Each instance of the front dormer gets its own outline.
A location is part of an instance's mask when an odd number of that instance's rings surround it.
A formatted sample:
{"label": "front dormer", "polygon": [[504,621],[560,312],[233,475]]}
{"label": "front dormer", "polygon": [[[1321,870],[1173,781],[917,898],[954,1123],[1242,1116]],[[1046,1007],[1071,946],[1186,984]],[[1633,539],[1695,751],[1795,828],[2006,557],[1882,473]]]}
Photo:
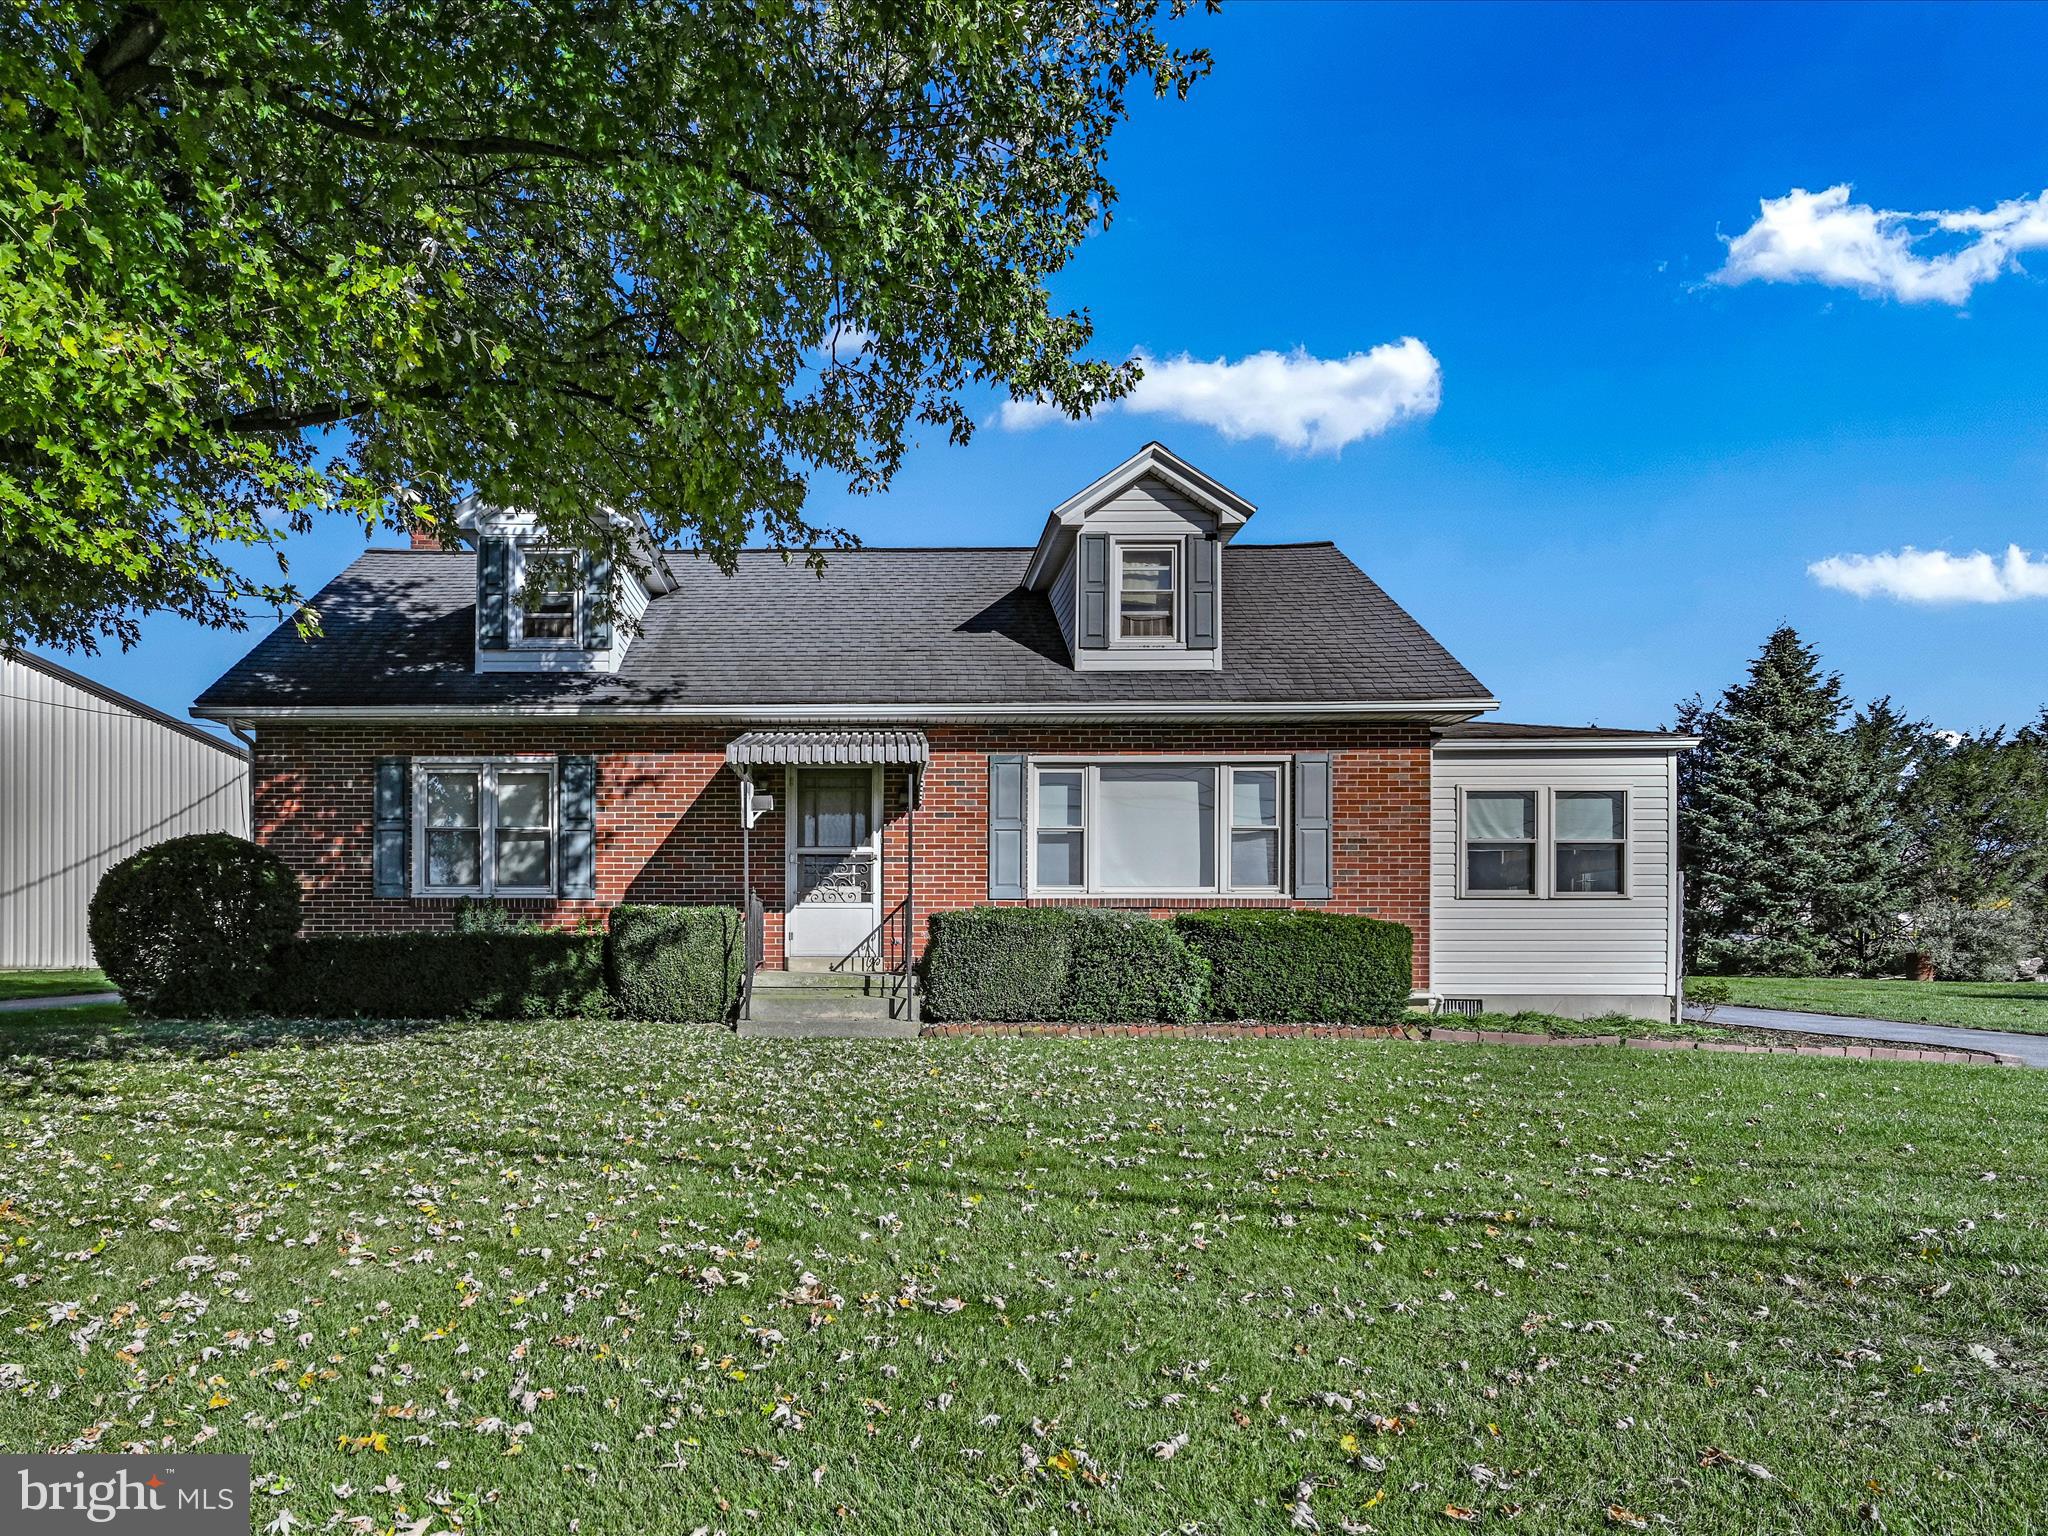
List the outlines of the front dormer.
{"label": "front dormer", "polygon": [[1024,586],[1047,594],[1077,670],[1222,670],[1222,549],[1253,514],[1255,507],[1158,444],[1153,443],[1054,510],[1025,570]]}
{"label": "front dormer", "polygon": [[674,586],[662,560],[643,535],[645,567],[619,571],[611,561],[579,549],[548,543],[531,515],[472,506],[461,515],[460,526],[473,535],[476,552],[476,667],[478,671],[613,672],[618,668],[651,598]]}

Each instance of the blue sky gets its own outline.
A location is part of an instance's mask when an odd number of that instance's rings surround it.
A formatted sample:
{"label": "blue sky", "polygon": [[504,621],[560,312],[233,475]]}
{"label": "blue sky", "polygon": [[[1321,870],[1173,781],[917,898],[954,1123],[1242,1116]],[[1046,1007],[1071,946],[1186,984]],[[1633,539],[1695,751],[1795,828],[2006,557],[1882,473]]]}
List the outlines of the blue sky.
{"label": "blue sky", "polygon": [[[1142,103],[1112,154],[1120,208],[1058,283],[1058,298],[1093,311],[1101,354],[1162,359],[1146,410],[1119,409],[1087,424],[1006,428],[992,399],[972,446],[921,445],[885,500],[816,494],[812,511],[876,544],[1029,543],[1050,506],[1154,436],[1260,504],[1246,537],[1265,542],[1332,537],[1494,688],[1505,718],[1637,726],[1666,721],[1678,697],[1723,687],[1780,621],[1800,628],[1861,699],[1889,691],[1906,708],[1957,729],[2030,719],[2048,697],[2048,259],[2048,95],[2038,88],[2048,11],[2013,7],[1444,7],[1247,3],[1185,25],[1217,58],[1188,103]],[[135,653],[63,660],[175,713],[253,641],[155,621]],[[363,540],[338,523],[296,544],[292,568],[309,590],[346,565]],[[1432,363],[1427,380],[1371,356],[1412,336]],[[1305,359],[1202,372],[1171,360],[1228,361],[1300,348]],[[1978,221],[1889,217],[1994,210]],[[1832,586],[1808,570],[1836,556]]]}

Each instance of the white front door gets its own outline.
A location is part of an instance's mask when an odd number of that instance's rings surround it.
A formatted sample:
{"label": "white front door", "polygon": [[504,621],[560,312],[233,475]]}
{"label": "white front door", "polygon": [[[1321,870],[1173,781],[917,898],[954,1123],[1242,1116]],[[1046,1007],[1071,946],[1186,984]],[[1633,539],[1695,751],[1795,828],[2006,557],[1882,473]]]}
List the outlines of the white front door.
{"label": "white front door", "polygon": [[791,968],[816,968],[846,960],[850,969],[868,968],[862,961],[848,959],[868,941],[880,922],[880,770],[869,767],[838,768],[792,767],[786,785],[787,864],[784,948]]}

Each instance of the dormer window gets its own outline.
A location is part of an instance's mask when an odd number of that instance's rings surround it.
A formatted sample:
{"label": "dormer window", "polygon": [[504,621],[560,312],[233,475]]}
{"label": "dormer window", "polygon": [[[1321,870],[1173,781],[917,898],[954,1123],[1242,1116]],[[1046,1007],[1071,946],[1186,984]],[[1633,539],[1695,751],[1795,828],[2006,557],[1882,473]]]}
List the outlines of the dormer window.
{"label": "dormer window", "polygon": [[581,557],[574,550],[520,550],[514,588],[512,645],[527,647],[573,647],[579,643],[579,621],[582,596]]}
{"label": "dormer window", "polygon": [[1118,549],[1118,607],[1117,634],[1120,643],[1143,645],[1173,645],[1178,639],[1178,548],[1170,544],[1119,544]]}

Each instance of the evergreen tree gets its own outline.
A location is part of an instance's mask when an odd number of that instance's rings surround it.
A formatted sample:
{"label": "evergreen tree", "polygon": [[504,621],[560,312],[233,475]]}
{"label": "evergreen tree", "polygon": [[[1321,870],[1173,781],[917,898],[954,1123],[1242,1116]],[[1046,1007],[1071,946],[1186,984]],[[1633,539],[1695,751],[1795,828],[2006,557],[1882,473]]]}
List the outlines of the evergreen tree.
{"label": "evergreen tree", "polygon": [[1681,774],[1681,821],[1690,961],[1700,969],[1780,974],[1822,974],[1866,965],[1896,938],[1898,848],[1887,802],[1896,798],[1842,728],[1847,706],[1839,675],[1822,672],[1818,656],[1789,626],[1772,633],[1742,683],[1732,685],[1711,710],[1694,700],[1679,709],[1680,722],[1704,738]]}

